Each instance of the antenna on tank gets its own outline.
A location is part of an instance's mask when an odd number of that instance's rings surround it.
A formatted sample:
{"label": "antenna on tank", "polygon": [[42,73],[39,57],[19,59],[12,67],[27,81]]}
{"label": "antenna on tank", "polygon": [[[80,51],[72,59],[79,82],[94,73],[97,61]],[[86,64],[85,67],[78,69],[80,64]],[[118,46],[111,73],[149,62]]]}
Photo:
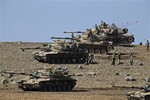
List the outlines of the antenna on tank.
{"label": "antenna on tank", "polygon": [[129,23],[131,22],[126,22],[126,24],[121,26],[122,28],[130,25],[137,24],[138,22],[139,21],[135,21],[133,22]]}

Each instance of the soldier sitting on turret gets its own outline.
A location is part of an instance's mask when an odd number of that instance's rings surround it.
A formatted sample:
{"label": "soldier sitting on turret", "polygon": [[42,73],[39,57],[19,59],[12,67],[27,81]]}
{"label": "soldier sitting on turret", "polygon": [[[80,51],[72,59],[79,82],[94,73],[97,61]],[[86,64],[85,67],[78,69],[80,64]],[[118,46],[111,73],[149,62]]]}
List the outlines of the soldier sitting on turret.
{"label": "soldier sitting on turret", "polygon": [[116,29],[117,29],[117,26],[113,23],[111,26],[111,28]]}
{"label": "soldier sitting on turret", "polygon": [[99,29],[97,25],[95,25],[96,33],[96,35],[99,35],[100,33],[100,27]]}
{"label": "soldier sitting on turret", "polygon": [[93,36],[91,29],[88,29],[87,35],[88,33],[88,38],[92,36]]}
{"label": "soldier sitting on turret", "polygon": [[42,74],[37,71],[36,71],[32,73],[32,77],[37,78],[39,78],[41,75]]}
{"label": "soldier sitting on turret", "polygon": [[107,28],[107,24],[105,22],[101,21],[100,27],[104,29]]}

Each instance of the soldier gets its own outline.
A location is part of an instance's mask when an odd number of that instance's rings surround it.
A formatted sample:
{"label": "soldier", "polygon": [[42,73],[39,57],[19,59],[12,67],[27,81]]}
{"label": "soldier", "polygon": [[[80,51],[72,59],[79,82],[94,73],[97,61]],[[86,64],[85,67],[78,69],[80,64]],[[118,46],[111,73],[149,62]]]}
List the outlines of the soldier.
{"label": "soldier", "polygon": [[93,36],[91,29],[89,29],[88,32],[88,38],[92,36]]}
{"label": "soldier", "polygon": [[149,51],[149,44],[150,44],[148,40],[147,39],[146,46],[146,51]]}
{"label": "soldier", "polygon": [[115,65],[116,56],[115,52],[114,52],[112,60],[112,65]]}
{"label": "soldier", "polygon": [[107,28],[107,24],[105,22],[101,21],[100,27],[104,29]]}
{"label": "soldier", "polygon": [[142,45],[142,42],[140,42],[139,45]]}
{"label": "soldier", "polygon": [[100,34],[100,30],[97,25],[96,23],[95,27],[96,31],[96,35],[99,35]]}
{"label": "soldier", "polygon": [[118,65],[122,63],[120,61],[121,57],[121,53],[119,51],[118,56]]}
{"label": "soldier", "polygon": [[93,61],[94,55],[93,54],[89,54],[88,64],[93,63]]}
{"label": "soldier", "polygon": [[91,63],[93,63],[94,54],[93,56],[93,54],[89,54],[89,55],[86,60],[85,64],[87,65]]}
{"label": "soldier", "polygon": [[133,53],[130,53],[129,58],[130,56],[130,64],[132,67],[133,63]]}

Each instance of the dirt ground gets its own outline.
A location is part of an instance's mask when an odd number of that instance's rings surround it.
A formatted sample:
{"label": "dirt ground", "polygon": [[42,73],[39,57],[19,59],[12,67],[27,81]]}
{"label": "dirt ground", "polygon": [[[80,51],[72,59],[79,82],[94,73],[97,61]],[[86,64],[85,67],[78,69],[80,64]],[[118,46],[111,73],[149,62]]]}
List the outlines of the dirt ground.
{"label": "dirt ground", "polygon": [[[77,83],[74,89],[74,91],[70,92],[25,92],[21,90],[19,90],[16,88],[10,86],[16,84],[17,86],[16,82],[21,79],[25,77],[26,76],[23,76],[17,75],[11,78],[10,79],[7,75],[5,76],[1,76],[0,79],[0,100],[127,100],[125,94],[130,91],[132,91],[132,88],[112,88],[113,86],[124,87],[140,87],[144,86],[146,82],[146,78],[150,77],[150,51],[146,51],[146,50],[145,46],[141,46],[135,45],[130,47],[125,47],[119,46],[115,47],[119,52],[128,53],[132,52],[134,55],[133,62],[134,62],[132,66],[130,65],[129,60],[130,59],[123,59],[121,60],[122,64],[118,65],[117,64],[117,60],[115,66],[111,65],[112,61],[112,59],[108,59],[106,55],[95,55],[94,62],[98,62],[95,64],[86,65],[82,64],[59,64],[55,65],[55,67],[59,67],[64,66],[68,68],[71,74],[76,74],[74,75],[76,76],[72,77],[77,79]],[[37,61],[32,57],[32,53],[38,50],[31,50],[21,51],[20,48],[27,48],[42,47],[43,43],[39,43],[5,42],[0,42],[0,71],[5,70],[12,70],[16,72],[19,72],[24,71],[28,73],[34,70],[40,69],[46,66],[46,67],[51,65],[44,63],[42,63]],[[3,84],[3,80],[5,80],[6,78],[9,82],[9,86],[8,88],[4,88]],[[135,81],[126,81],[126,79],[125,79],[128,75],[133,78],[137,80]]]}
{"label": "dirt ground", "polygon": [[15,88],[16,89],[12,88],[0,88],[0,100],[127,100],[127,98],[125,94],[129,91],[131,91],[134,89],[117,89],[113,88],[109,89],[79,89],[75,88],[72,92],[41,92],[29,91],[31,92],[27,91],[23,91]]}

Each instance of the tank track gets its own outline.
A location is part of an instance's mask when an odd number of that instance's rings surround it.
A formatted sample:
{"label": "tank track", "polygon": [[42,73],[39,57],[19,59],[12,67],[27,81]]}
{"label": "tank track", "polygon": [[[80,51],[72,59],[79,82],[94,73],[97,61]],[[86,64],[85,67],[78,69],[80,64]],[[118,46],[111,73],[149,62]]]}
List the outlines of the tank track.
{"label": "tank track", "polygon": [[53,92],[57,91],[55,92],[68,91],[73,91],[71,90],[75,87],[76,83],[76,80],[61,80],[57,79],[59,80],[53,80],[40,82],[39,84],[28,84],[20,83],[19,88],[20,88],[25,91],[55,91]]}

